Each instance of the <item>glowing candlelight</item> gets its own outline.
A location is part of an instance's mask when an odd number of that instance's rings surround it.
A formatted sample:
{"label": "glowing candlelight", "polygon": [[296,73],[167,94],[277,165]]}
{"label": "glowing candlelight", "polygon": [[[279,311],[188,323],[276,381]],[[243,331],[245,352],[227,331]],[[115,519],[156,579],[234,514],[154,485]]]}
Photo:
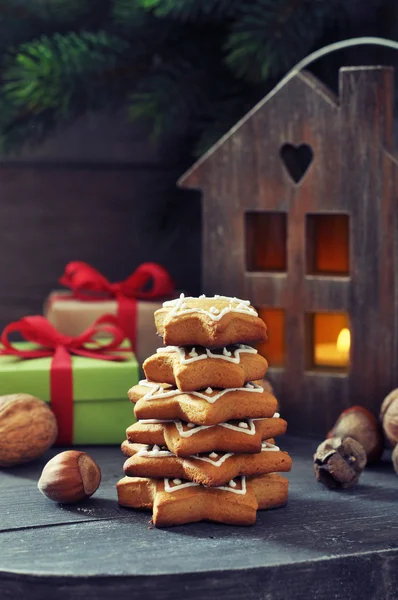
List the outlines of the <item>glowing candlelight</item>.
{"label": "glowing candlelight", "polygon": [[349,329],[345,328],[340,331],[340,332],[337,339],[337,350],[341,353],[346,354],[348,355],[350,348],[350,333]]}
{"label": "glowing candlelight", "polygon": [[350,332],[346,327],[339,332],[336,344],[332,343],[315,344],[315,365],[339,367],[346,367],[349,361],[350,343],[351,343],[350,336]]}

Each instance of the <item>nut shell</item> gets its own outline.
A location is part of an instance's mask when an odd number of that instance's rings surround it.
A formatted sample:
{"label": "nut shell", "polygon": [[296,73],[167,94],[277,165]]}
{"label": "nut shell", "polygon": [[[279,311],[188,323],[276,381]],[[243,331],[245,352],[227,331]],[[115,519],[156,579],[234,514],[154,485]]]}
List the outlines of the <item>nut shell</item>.
{"label": "nut shell", "polygon": [[57,435],[57,425],[55,416],[47,404],[41,400],[28,394],[21,393],[4,396],[0,396],[0,467],[8,467],[28,462],[40,456],[53,445]]}
{"label": "nut shell", "polygon": [[335,437],[339,437],[343,439],[347,437],[351,437],[362,445],[366,452],[368,463],[375,463],[380,459],[384,449],[384,442],[381,428],[373,414],[365,408],[361,406],[353,406],[342,412],[332,429],[328,434],[327,438]]}
{"label": "nut shell", "polygon": [[323,484],[330,489],[341,488],[348,488],[356,485],[363,470],[366,465],[367,459],[365,450],[359,442],[349,437],[343,439],[335,437],[326,440],[319,445],[314,456],[314,470],[317,481]]}
{"label": "nut shell", "polygon": [[392,453],[392,460],[395,472],[398,476],[398,445],[396,445]]}
{"label": "nut shell", "polygon": [[380,416],[384,433],[389,443],[394,448],[398,442],[398,388],[390,392],[386,397],[381,405]]}
{"label": "nut shell", "polygon": [[86,499],[92,495],[98,489],[101,479],[101,472],[99,466],[89,455],[84,452],[73,450],[69,450],[61,453],[55,456],[45,465],[38,484],[38,489],[47,497],[55,502],[64,503],[75,503]]}

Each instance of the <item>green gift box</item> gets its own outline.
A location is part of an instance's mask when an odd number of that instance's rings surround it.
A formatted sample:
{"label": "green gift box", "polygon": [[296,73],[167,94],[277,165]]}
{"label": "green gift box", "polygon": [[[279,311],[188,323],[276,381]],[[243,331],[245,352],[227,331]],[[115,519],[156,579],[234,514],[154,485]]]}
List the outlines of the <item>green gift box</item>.
{"label": "green gift box", "polygon": [[[133,353],[125,351],[126,359],[122,361],[112,361],[76,356],[71,356],[73,387],[73,444],[105,445],[120,444],[125,438],[125,430],[135,419],[132,406],[127,397],[127,390],[139,381],[139,369],[137,361]],[[7,355],[0,355],[0,395],[19,393],[28,393],[50,403],[50,371],[53,357],[23,359]],[[13,343],[12,345],[22,351],[38,347],[28,342]]]}

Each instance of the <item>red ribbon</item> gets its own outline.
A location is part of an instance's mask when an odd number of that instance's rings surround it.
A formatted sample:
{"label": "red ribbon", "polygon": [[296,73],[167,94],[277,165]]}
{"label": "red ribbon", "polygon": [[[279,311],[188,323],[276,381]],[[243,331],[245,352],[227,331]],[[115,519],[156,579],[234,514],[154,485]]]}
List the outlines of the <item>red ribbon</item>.
{"label": "red ribbon", "polygon": [[168,296],[174,291],[174,284],[168,272],[159,264],[150,262],[141,264],[133,274],[123,281],[112,283],[98,271],[85,262],[76,261],[68,263],[63,275],[59,280],[61,284],[72,290],[74,298],[84,301],[96,301],[108,298],[115,298],[117,303],[117,317],[120,326],[131,343],[133,349],[136,349],[137,323],[137,299],[151,300]]}
{"label": "red ribbon", "polygon": [[[24,359],[52,357],[50,372],[50,388],[51,408],[56,417],[58,425],[58,436],[56,441],[57,445],[70,445],[73,440],[73,379],[71,354],[91,358],[114,361],[125,360],[126,356],[113,353],[116,351],[125,352],[120,346],[126,336],[117,325],[117,320],[111,315],[104,315],[82,334],[76,337],[65,336],[56,329],[43,316],[28,316],[6,326],[1,336],[0,341],[3,346],[0,350],[1,355],[12,355]],[[9,334],[18,332],[25,340],[37,344],[38,348],[26,349],[21,349],[14,346],[8,338]],[[108,340],[99,342],[96,336],[105,334]]]}

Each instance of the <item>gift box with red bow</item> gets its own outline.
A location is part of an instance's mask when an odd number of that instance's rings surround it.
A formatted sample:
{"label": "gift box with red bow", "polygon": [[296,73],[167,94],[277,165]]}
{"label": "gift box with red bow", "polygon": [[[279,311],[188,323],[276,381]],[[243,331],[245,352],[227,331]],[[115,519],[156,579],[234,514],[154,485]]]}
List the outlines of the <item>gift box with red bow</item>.
{"label": "gift box with red bow", "polygon": [[[127,395],[128,389],[139,381],[139,370],[137,361],[115,319],[112,315],[105,315],[79,336],[74,337],[61,334],[42,316],[26,317],[17,322],[9,324],[4,330],[0,339],[0,395],[19,393],[28,393],[49,403],[57,419],[58,429],[57,445],[67,446],[74,444],[120,444],[125,437],[125,430],[135,418]],[[9,341],[16,332],[25,341],[17,342]]]}
{"label": "gift box with red bow", "polygon": [[157,263],[145,263],[138,267],[135,272],[122,282],[112,283],[91,266],[83,262],[71,262],[66,267],[60,283],[70,289],[62,291],[53,291],[45,302],[44,315],[62,334],[75,336],[80,334],[103,314],[113,314],[117,318],[119,327],[124,331],[140,364],[161,345],[162,341],[156,334],[153,315],[165,300],[176,297],[173,282],[168,272]]}

